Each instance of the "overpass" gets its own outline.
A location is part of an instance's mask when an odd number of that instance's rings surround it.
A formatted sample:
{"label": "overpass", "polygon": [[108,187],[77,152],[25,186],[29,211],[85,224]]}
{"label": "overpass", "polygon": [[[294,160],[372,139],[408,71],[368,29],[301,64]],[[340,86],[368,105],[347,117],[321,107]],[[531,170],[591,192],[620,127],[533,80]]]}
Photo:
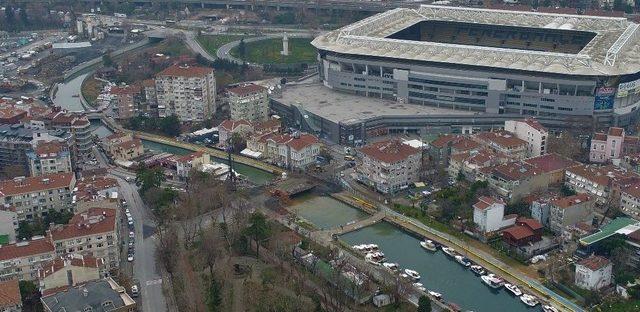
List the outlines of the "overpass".
{"label": "overpass", "polygon": [[[372,1],[368,2],[352,1],[320,0],[313,1],[273,0],[251,0],[247,1],[239,0],[131,0],[127,1],[121,0],[109,0],[117,6],[125,2],[141,5],[170,4],[179,3],[187,5],[198,6],[202,8],[216,8],[239,9],[257,10],[264,9],[276,9],[274,10],[287,9],[291,10],[298,9],[309,10],[344,11],[373,12],[380,12],[400,7],[414,8],[427,1],[410,2],[397,0],[389,1]],[[15,3],[23,3],[64,4],[68,4],[68,0],[14,0]],[[89,0],[79,0],[87,4],[93,4],[105,1]]]}

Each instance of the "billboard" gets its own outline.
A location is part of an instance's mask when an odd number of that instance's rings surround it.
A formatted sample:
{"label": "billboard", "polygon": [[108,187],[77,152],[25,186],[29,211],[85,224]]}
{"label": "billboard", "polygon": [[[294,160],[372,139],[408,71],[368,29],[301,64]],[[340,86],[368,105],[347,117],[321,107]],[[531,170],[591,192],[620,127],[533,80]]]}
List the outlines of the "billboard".
{"label": "billboard", "polygon": [[640,93],[640,79],[638,80],[632,81],[619,84],[618,89],[616,96],[616,97],[620,98],[621,97],[625,97],[630,94],[636,94]]}
{"label": "billboard", "polygon": [[596,89],[594,105],[594,110],[606,110],[613,109],[613,105],[615,100],[616,88],[608,87],[600,87]]}

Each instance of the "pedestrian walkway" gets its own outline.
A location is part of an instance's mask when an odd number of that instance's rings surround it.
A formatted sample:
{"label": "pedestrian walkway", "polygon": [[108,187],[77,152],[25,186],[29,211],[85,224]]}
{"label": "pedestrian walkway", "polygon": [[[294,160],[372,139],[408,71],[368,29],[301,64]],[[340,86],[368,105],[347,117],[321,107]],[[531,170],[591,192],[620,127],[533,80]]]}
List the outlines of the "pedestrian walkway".
{"label": "pedestrian walkway", "polygon": [[353,223],[339,226],[331,229],[320,231],[318,232],[324,232],[317,235],[322,235],[330,238],[336,235],[342,235],[350,232],[359,230],[360,229],[374,224],[384,219],[385,217],[385,213],[381,211],[365,219],[360,220]]}

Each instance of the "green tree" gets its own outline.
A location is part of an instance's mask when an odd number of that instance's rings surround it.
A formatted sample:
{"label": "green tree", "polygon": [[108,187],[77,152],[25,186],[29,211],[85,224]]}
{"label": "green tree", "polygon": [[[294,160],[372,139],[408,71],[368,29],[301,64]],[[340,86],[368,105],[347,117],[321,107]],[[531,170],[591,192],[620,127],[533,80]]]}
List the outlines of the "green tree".
{"label": "green tree", "polygon": [[222,301],[222,297],[221,292],[222,292],[220,283],[215,279],[212,278],[211,282],[208,288],[207,305],[207,311],[213,312],[222,311],[220,307]]}
{"label": "green tree", "polygon": [[168,117],[160,119],[160,130],[161,130],[163,134],[168,135],[166,136],[176,137],[180,135],[180,121],[176,114],[172,115]]}
{"label": "green tree", "polygon": [[431,312],[432,310],[431,301],[428,297],[423,295],[419,298],[417,312]]}
{"label": "green tree", "polygon": [[146,168],[142,163],[137,171],[136,178],[136,185],[139,186],[139,192],[144,195],[148,190],[154,187],[160,187],[162,182],[166,180],[165,179],[162,169],[156,167],[152,168]]}
{"label": "green tree", "polygon": [[246,49],[246,45],[244,41],[244,38],[242,38],[239,43],[238,48],[238,50],[240,57],[244,59],[246,56],[247,51]]}
{"label": "green tree", "polygon": [[268,223],[265,215],[259,212],[255,212],[250,215],[249,221],[250,225],[245,229],[245,234],[250,238],[256,242],[256,254],[258,258],[259,256],[260,242],[268,238],[271,233],[271,229]]}
{"label": "green tree", "polygon": [[239,153],[240,152],[246,147],[246,142],[244,138],[238,133],[233,133],[230,139],[229,140],[229,146],[231,146],[233,152]]}
{"label": "green tree", "polygon": [[13,7],[9,5],[8,4],[5,8],[5,25],[7,26],[7,30],[11,31],[15,31],[16,29],[16,24],[15,13]]}
{"label": "green tree", "polygon": [[114,64],[114,62],[110,54],[109,53],[105,53],[102,57],[102,61],[104,66],[109,67],[113,66]]}
{"label": "green tree", "polygon": [[22,25],[27,26],[30,24],[29,21],[26,8],[24,6],[20,8],[19,15]]}

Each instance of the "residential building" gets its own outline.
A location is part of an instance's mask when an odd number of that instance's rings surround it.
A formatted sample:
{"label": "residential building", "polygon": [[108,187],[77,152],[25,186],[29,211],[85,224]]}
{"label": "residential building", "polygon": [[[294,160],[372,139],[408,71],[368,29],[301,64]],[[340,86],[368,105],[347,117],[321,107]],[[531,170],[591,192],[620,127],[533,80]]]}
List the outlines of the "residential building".
{"label": "residential building", "polygon": [[42,293],[46,293],[49,290],[67,286],[74,286],[99,279],[107,273],[105,269],[104,259],[74,254],[69,254],[64,256],[59,256],[48,262],[44,263],[38,271],[39,288]]}
{"label": "residential building", "polygon": [[269,109],[268,89],[264,87],[254,84],[243,84],[227,90],[231,119],[236,120],[259,121],[268,119]]}
{"label": "residential building", "polygon": [[235,133],[246,139],[248,134],[253,132],[254,128],[251,122],[244,120],[224,120],[218,125],[219,137],[219,145],[222,147],[227,147],[230,139]]}
{"label": "residential building", "polygon": [[452,154],[451,149],[452,145],[462,140],[464,137],[460,135],[447,134],[439,137],[434,140],[428,144],[427,152],[429,161],[432,166],[435,167],[447,168],[449,165],[449,161]]}
{"label": "residential building", "polygon": [[84,177],[79,180],[76,186],[75,198],[76,200],[76,214],[85,212],[90,208],[107,208],[116,209],[120,208],[118,199],[119,185],[116,179],[103,176],[93,176],[89,177]]}
{"label": "residential building", "polygon": [[138,85],[128,85],[126,86],[116,86],[112,87],[110,92],[113,97],[112,102],[116,115],[118,119],[128,119],[137,116],[138,107],[141,103],[142,93],[141,87]]}
{"label": "residential building", "polygon": [[621,211],[627,215],[632,217],[636,219],[640,219],[640,183],[636,183],[626,187],[621,190],[620,203]]}
{"label": "residential building", "polygon": [[393,139],[369,144],[358,150],[362,155],[362,163],[356,167],[357,176],[359,180],[382,193],[393,193],[407,187],[411,184],[419,181],[419,175],[422,165],[422,150],[410,146],[397,139]]}
{"label": "residential building", "polygon": [[5,281],[0,281],[0,311],[5,312],[22,312],[22,299],[20,291],[19,282],[17,279],[13,279]]}
{"label": "residential building", "polygon": [[481,196],[473,206],[473,220],[481,234],[486,234],[492,232],[514,225],[517,215],[504,215],[505,203],[499,199],[493,198],[494,197]]}
{"label": "residential building", "polygon": [[44,141],[59,140],[63,141],[71,139],[69,134],[64,131],[58,130],[49,130],[32,128],[14,124],[15,125],[0,125],[0,168],[14,167],[22,171],[22,175],[28,175],[29,171],[29,161],[27,155],[30,152],[37,141],[46,140]]}
{"label": "residential building", "polygon": [[12,107],[0,107],[0,125],[10,125],[19,123],[23,118],[27,117],[28,113],[27,111],[18,108]]}
{"label": "residential building", "polygon": [[51,294],[47,294],[40,298],[45,312],[76,311],[99,311],[122,312],[133,312],[137,311],[137,306],[135,301],[128,295],[126,290],[115,282],[110,276],[106,278],[89,282],[71,287],[67,287],[63,290]]}
{"label": "residential building", "polygon": [[593,255],[577,263],[575,267],[575,285],[581,288],[592,290],[599,290],[611,284],[612,280],[612,265],[610,261],[604,257]]}
{"label": "residential building", "polygon": [[514,202],[531,193],[538,191],[545,190],[549,184],[549,176],[545,174],[542,170],[533,165],[523,161],[516,161],[514,162],[487,167],[480,170],[477,179],[487,181],[490,187],[501,196],[511,202]]}
{"label": "residential building", "polygon": [[620,190],[623,189],[640,181],[640,177],[635,173],[609,165],[605,166],[586,165],[582,165],[566,169],[566,178],[565,185],[578,192],[587,193],[594,196],[598,202],[602,203],[609,201],[616,203],[620,201]]}
{"label": "residential building", "polygon": [[120,161],[129,161],[133,159],[137,158],[144,154],[144,148],[140,139],[136,138],[135,139],[131,133],[115,133],[105,138],[103,141],[105,145],[105,149],[115,160]]}
{"label": "residential building", "polygon": [[640,142],[639,137],[627,136],[623,128],[615,127],[610,127],[606,133],[595,133],[591,141],[589,158],[591,162],[598,163],[605,163],[615,159],[619,159],[626,155],[636,153],[640,151]]}
{"label": "residential building", "polygon": [[3,204],[5,205],[0,205],[0,245],[5,244],[12,243],[16,241],[17,232],[19,224],[18,217],[15,207],[7,204]]}
{"label": "residential building", "polygon": [[40,176],[50,174],[72,172],[73,170],[71,154],[68,144],[58,141],[37,141],[35,148],[27,153],[29,165],[30,176]]}
{"label": "residential building", "polygon": [[199,151],[193,153],[176,158],[175,160],[177,176],[178,178],[183,180],[188,178],[191,170],[200,168],[204,165],[211,164],[211,159],[209,154]]}
{"label": "residential building", "polygon": [[532,218],[539,222],[544,226],[549,227],[550,210],[550,206],[549,199],[543,198],[534,200],[530,205],[531,213]]}
{"label": "residential building", "polygon": [[505,130],[513,134],[518,138],[527,142],[527,157],[533,157],[540,156],[546,154],[548,150],[548,131],[545,127],[541,125],[539,121],[533,118],[526,118],[521,120],[511,120],[505,121]]}
{"label": "residential building", "polygon": [[38,276],[38,270],[45,263],[51,260],[55,257],[55,249],[50,237],[37,236],[28,241],[23,241],[11,244],[0,246],[0,280],[18,279],[19,280],[36,280]]}
{"label": "residential building", "polygon": [[493,131],[489,132],[481,132],[472,136],[473,139],[482,143],[493,149],[497,152],[501,153],[515,159],[523,159],[527,157],[528,143],[509,132],[505,131]]}
{"label": "residential building", "polygon": [[559,234],[566,230],[568,226],[572,226],[580,222],[589,222],[593,221],[595,203],[596,201],[594,196],[591,196],[585,193],[577,193],[579,194],[555,199],[550,201],[549,227],[554,232]]}
{"label": "residential building", "polygon": [[172,65],[156,75],[155,83],[158,108],[163,107],[167,116],[175,114],[183,122],[200,122],[212,117],[216,110],[216,83],[213,68],[184,66]]}
{"label": "residential building", "polygon": [[89,255],[98,258],[103,258],[108,269],[118,267],[120,262],[120,251],[117,210],[104,208],[90,208],[82,213],[74,215],[67,225],[56,225],[50,229],[51,236],[58,256],[62,256],[66,254],[76,254]]}
{"label": "residential building", "polygon": [[457,178],[461,174],[468,180],[472,181],[476,179],[479,171],[490,166],[505,163],[511,159],[488,148],[481,148],[481,149],[468,152],[463,152],[452,155],[450,158],[448,170],[450,177]]}
{"label": "residential building", "polygon": [[91,148],[94,146],[92,133],[89,120],[84,113],[71,113],[59,111],[50,114],[44,118],[45,125],[49,128],[67,131],[72,135],[72,144],[73,152],[80,157],[88,156],[91,152]]}
{"label": "residential building", "polygon": [[511,246],[516,247],[521,247],[535,243],[540,241],[542,238],[543,227],[541,223],[534,219],[528,218],[517,218],[514,225],[502,231],[502,237],[505,242]]}
{"label": "residential building", "polygon": [[142,96],[142,101],[139,113],[151,117],[167,117],[164,108],[160,109],[157,102],[157,97],[155,84],[155,80],[151,79],[147,79],[142,81],[142,88],[141,92]]}
{"label": "residential building", "polygon": [[271,135],[266,138],[266,147],[263,156],[273,163],[284,168],[297,169],[304,169],[309,165],[315,162],[316,158],[320,153],[320,149],[321,145],[317,137],[310,134],[302,133],[295,133],[293,134],[275,134]]}
{"label": "residential building", "polygon": [[72,195],[76,182],[74,173],[58,173],[56,174],[50,174],[37,177],[18,177],[11,180],[0,181],[0,204],[4,204],[14,206],[19,220],[31,220],[37,217],[42,217],[47,215],[50,209],[58,211],[73,211],[73,199]]}
{"label": "residential building", "polygon": [[549,153],[541,156],[529,158],[524,160],[524,162],[534,166],[541,172],[548,177],[549,184],[558,184],[564,182],[565,178],[565,173],[566,169],[579,166],[582,164],[580,163],[560,155],[553,153]]}

